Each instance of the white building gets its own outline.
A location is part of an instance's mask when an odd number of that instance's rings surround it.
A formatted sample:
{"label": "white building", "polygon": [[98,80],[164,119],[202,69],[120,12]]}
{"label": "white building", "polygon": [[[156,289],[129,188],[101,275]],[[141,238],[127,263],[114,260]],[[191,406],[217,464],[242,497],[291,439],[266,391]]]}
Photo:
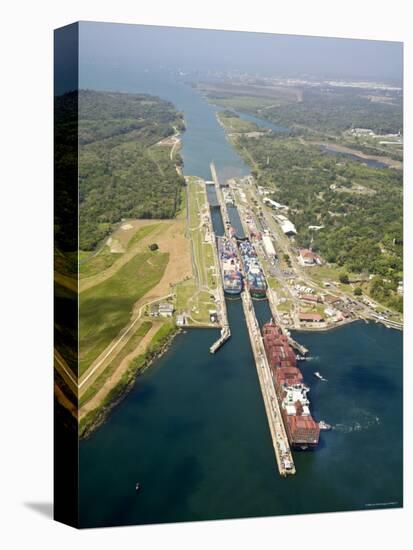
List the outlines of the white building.
{"label": "white building", "polygon": [[261,186],[258,186],[258,192],[261,196],[266,195],[268,195],[270,192],[270,190],[265,188]]}
{"label": "white building", "polygon": [[285,209],[283,210],[288,210],[288,206],[284,205],[281,204],[267,197],[266,196],[263,200],[264,203],[271,206],[273,208],[278,210]]}
{"label": "white building", "polygon": [[177,327],[178,326],[185,326],[186,324],[186,318],[184,314],[179,314],[181,315],[177,315],[176,320]]}
{"label": "white building", "polygon": [[263,235],[262,240],[263,244],[266,254],[270,257],[274,257],[276,256],[276,252],[270,237],[267,235]]}
{"label": "white building", "polygon": [[159,315],[163,317],[172,317],[174,309],[172,304],[168,303],[161,303],[162,304],[159,304],[158,312],[159,310]]}
{"label": "white building", "polygon": [[375,135],[373,131],[373,130],[365,128],[355,128],[351,130],[352,133],[356,135],[366,135],[373,136]]}
{"label": "white building", "polygon": [[299,252],[299,258],[298,258],[301,265],[306,266],[313,266],[318,264],[322,264],[319,258],[315,253],[310,250],[306,249],[301,249]]}
{"label": "white building", "polygon": [[297,233],[296,229],[293,223],[284,216],[282,215],[278,215],[273,217],[278,221],[284,234],[288,235],[292,235]]}

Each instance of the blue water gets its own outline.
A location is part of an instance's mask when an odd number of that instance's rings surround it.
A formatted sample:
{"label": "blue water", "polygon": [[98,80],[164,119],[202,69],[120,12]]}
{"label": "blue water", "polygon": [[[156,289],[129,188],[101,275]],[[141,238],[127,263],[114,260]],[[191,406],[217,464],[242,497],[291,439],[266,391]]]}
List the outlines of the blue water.
{"label": "blue water", "polygon": [[249,167],[236,153],[229,144],[224,131],[216,119],[214,107],[202,99],[201,95],[188,85],[183,78],[176,74],[171,75],[169,72],[160,70],[147,71],[139,67],[131,68],[129,64],[122,65],[120,61],[116,66],[97,64],[99,63],[81,63],[79,70],[80,87],[93,89],[115,91],[148,93],[159,96],[172,102],[178,110],[183,112],[187,128],[182,137],[182,153],[185,175],[197,175],[207,180],[211,180],[210,163],[215,162],[217,173],[221,183],[232,177],[239,177],[249,174]]}
{"label": "blue water", "polygon": [[281,126],[269,121],[265,119],[256,117],[247,113],[237,111],[238,116],[244,120],[250,122],[254,123],[263,128],[269,129],[276,133],[287,133],[292,130],[287,127]]}
{"label": "blue water", "polygon": [[[301,365],[305,380],[311,387],[310,398],[314,417],[333,424],[334,430],[322,434],[320,447],[313,453],[295,453],[296,476],[282,480],[278,472],[240,300],[227,301],[232,337],[215,356],[208,352],[219,331],[211,329],[194,329],[178,336],[167,353],[140,377],[131,391],[90,439],[80,442],[80,524],[85,527],[212,519],[379,508],[384,502],[389,506],[402,506],[402,334],[379,325],[358,322],[331,332],[294,334],[310,351],[310,360]],[[134,65],[132,56],[113,65],[100,58],[89,59],[84,49],[81,59],[88,59],[80,68],[81,85],[88,88],[153,93],[172,101],[184,112],[187,125],[182,150],[186,173],[210,179],[209,162],[214,159],[221,179],[248,173],[248,168],[228,143],[211,107],[190,87],[176,77],[164,71],[144,71]],[[261,324],[266,321],[269,314],[267,302],[254,303]],[[223,230],[219,209],[212,208],[216,233]],[[318,370],[329,382],[321,382],[313,376]],[[142,491],[135,495],[135,481],[141,481]],[[213,200],[213,190],[207,193]]]}
{"label": "blue water", "polygon": [[241,221],[237,208],[233,205],[227,205],[227,210],[230,221],[232,226],[235,230],[236,236],[242,240],[245,236],[244,230]]}
{"label": "blue water", "polygon": [[[313,417],[333,423],[333,431],[322,433],[319,449],[311,453],[295,453],[296,476],[284,480],[278,475],[268,427],[240,303],[227,301],[232,338],[216,355],[209,354],[208,348],[218,334],[212,330],[193,330],[178,336],[167,354],[138,379],[133,390],[114,411],[105,425],[80,446],[80,517],[82,526],[95,526],[196,520],[349,510],[380,508],[383,502],[395,507],[402,505],[401,389],[401,334],[376,325],[354,324],[333,332],[294,335],[311,350],[311,358],[300,367],[309,386]],[[312,375],[319,370],[328,381],[323,383]],[[142,485],[142,492],[136,495],[133,488],[138,479]]]}
{"label": "blue water", "polygon": [[330,149],[328,146],[322,145],[320,147],[323,153],[334,156],[340,157],[365,164],[370,167],[375,168],[388,168],[388,165],[382,162],[372,159],[366,159],[362,157],[352,154],[348,153],[344,153]]}

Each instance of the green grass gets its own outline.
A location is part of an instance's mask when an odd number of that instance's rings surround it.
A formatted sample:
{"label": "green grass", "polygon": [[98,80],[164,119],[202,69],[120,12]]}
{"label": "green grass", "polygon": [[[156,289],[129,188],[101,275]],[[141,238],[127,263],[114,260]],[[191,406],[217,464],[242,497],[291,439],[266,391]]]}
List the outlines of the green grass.
{"label": "green grass", "polygon": [[145,336],[152,326],[152,322],[148,321],[144,321],[138,328],[133,335],[120,351],[110,362],[105,369],[100,375],[86,391],[80,399],[79,402],[79,407],[81,407],[95,395],[105,383],[107,379],[111,376],[124,358],[135,349],[144,336]]}
{"label": "green grass", "polygon": [[219,112],[218,117],[219,121],[224,125],[226,131],[232,133],[230,132],[244,133],[262,131],[262,129],[256,124],[245,120],[237,116],[232,116],[226,112]]}
{"label": "green grass", "polygon": [[276,277],[270,277],[272,276],[268,277],[268,281],[267,281],[270,287],[271,288],[278,291],[278,290],[282,288],[281,284],[280,283]]}
{"label": "green grass", "polygon": [[206,205],[206,194],[202,186],[195,181],[191,180],[188,185],[188,192],[189,214],[189,229],[193,229],[197,227],[201,221],[200,214],[201,209]]}
{"label": "green grass", "polygon": [[122,254],[111,253],[108,246],[104,246],[104,247],[99,253],[92,257],[84,263],[79,264],[79,275],[80,279],[81,279],[93,276],[109,268]]}
{"label": "green grass", "polygon": [[311,267],[306,269],[306,273],[315,281],[320,283],[324,282],[328,282],[332,281],[337,282],[339,278],[339,274],[343,272],[343,268],[338,268],[333,265],[329,265],[323,264],[325,265]]}
{"label": "green grass", "polygon": [[186,219],[187,215],[186,194],[186,188],[184,187],[183,186],[180,192],[180,197],[179,208],[177,212],[176,217],[178,219]]}
{"label": "green grass", "polygon": [[[84,262],[79,264],[79,275],[80,279],[91,277],[111,267],[114,263],[122,254],[118,253],[111,253],[109,246],[105,245],[102,250],[95,254],[85,251],[79,251],[79,262]],[[132,237],[129,241],[127,247],[129,249],[136,245],[139,241],[158,228],[160,224],[151,224],[140,228]]]}
{"label": "green grass", "polygon": [[138,244],[140,240],[141,240],[145,237],[150,234],[158,228],[161,224],[157,223],[159,224],[154,224],[146,225],[138,229],[138,230],[131,238],[128,242],[127,247],[127,249],[130,249]]}
{"label": "green grass", "polygon": [[213,244],[204,242],[204,231],[202,227],[198,229],[201,221],[200,212],[207,202],[205,188],[194,181],[190,181],[188,185],[189,219],[189,231],[193,246],[193,253],[198,275],[200,286],[207,286],[214,289],[216,285],[215,278],[212,274],[210,268],[214,266]]}
{"label": "green grass", "polygon": [[277,309],[277,310],[281,312],[288,312],[292,311],[292,302],[288,300],[284,302],[276,305]]}
{"label": "green grass", "polygon": [[85,251],[79,250],[78,253],[78,258],[79,262],[85,260],[89,257],[92,256],[93,253],[89,251]]}
{"label": "green grass", "polygon": [[256,111],[265,107],[277,106],[277,105],[281,104],[281,101],[275,98],[256,97],[252,96],[245,95],[235,96],[223,98],[219,98],[211,97],[210,100],[212,103],[228,108],[232,108],[236,110],[251,112],[252,111]]}
{"label": "green grass", "polygon": [[199,184],[197,180],[191,178],[188,183],[187,190],[188,202],[189,234],[192,244],[193,257],[196,268],[197,280],[191,279],[176,286],[176,308],[178,312],[186,312],[192,317],[194,321],[201,323],[209,323],[209,309],[215,309],[215,303],[211,301],[209,291],[199,289],[205,287],[212,289],[216,289],[216,278],[213,274],[211,268],[215,267],[215,261],[213,248],[213,244],[204,242],[204,229],[199,227],[201,220],[200,213],[202,209],[207,203],[205,187]]}
{"label": "green grass", "polygon": [[190,279],[180,284],[176,288],[176,303],[175,307],[178,312],[185,312],[191,316],[196,321],[200,323],[209,323],[209,309],[216,309],[215,301],[211,300],[209,292],[205,291],[199,291],[194,279]]}
{"label": "green grass", "polygon": [[190,279],[177,285],[176,290],[176,309],[179,313],[185,311],[188,307],[188,303],[190,299],[194,296],[198,289],[194,279]]}
{"label": "green grass", "polygon": [[205,291],[201,291],[198,295],[196,300],[194,301],[194,305],[197,311],[191,311],[191,315],[194,320],[200,323],[210,323],[209,314],[209,310],[216,310],[215,301],[211,300],[209,292]]}
{"label": "green grass", "polygon": [[168,262],[169,254],[157,252],[145,252],[136,255],[116,272],[111,278],[85,291],[80,294],[80,318],[79,327],[80,349],[80,361],[79,370],[81,375],[127,324],[130,319],[133,304],[158,283],[162,276]]}

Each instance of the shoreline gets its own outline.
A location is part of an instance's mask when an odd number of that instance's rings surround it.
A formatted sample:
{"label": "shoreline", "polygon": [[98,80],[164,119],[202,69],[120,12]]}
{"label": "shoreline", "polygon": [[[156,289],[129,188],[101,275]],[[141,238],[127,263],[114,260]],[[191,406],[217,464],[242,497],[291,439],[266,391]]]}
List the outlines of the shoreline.
{"label": "shoreline", "polygon": [[111,390],[101,404],[85,415],[83,419],[78,423],[78,436],[79,440],[88,439],[99,427],[105,423],[110,413],[126,396],[132,389],[138,379],[146,370],[150,368],[155,361],[163,356],[169,349],[176,335],[182,332],[181,329],[174,326],[171,331],[166,337],[165,341],[161,343],[159,348],[152,351],[148,350],[136,358],[145,357],[143,365],[134,368],[133,365],[129,365],[128,371],[126,373],[127,377],[125,381],[119,381]]}
{"label": "shoreline", "polygon": [[[126,371],[117,384],[112,387],[109,392],[96,407],[87,413],[82,419],[78,418],[78,436],[79,440],[86,439],[92,435],[107,419],[110,413],[123,399],[133,387],[139,376],[143,374],[147,369],[151,367],[155,360],[159,358],[167,352],[175,336],[182,331],[184,327],[177,327],[175,323],[171,328],[171,332],[166,335],[166,339],[159,344],[159,348],[151,349],[153,341],[158,333],[157,331],[142,354],[131,360]],[[179,132],[175,126],[174,128],[175,133],[162,141],[157,145],[167,146],[166,141],[172,139],[173,143],[171,147],[170,156],[170,160],[174,163],[177,173],[182,177],[182,157],[178,154],[181,147],[181,135],[186,130],[186,126]],[[143,357],[143,364],[134,367],[133,362],[138,361],[140,357]],[[170,221],[179,220],[178,215]]]}
{"label": "shoreline", "polygon": [[403,170],[403,162],[398,160],[392,159],[386,156],[372,155],[363,152],[349,147],[348,146],[334,143],[318,141],[313,142],[309,141],[308,143],[316,145],[323,146],[327,149],[338,153],[349,154],[358,157],[363,160],[370,160],[380,162],[390,168],[398,170]]}

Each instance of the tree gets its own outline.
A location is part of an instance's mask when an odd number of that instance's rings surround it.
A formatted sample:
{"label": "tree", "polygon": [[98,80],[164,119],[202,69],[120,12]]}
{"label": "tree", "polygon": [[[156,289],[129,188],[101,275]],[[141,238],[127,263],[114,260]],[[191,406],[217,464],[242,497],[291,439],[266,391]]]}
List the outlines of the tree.
{"label": "tree", "polygon": [[361,296],[362,294],[362,289],[360,287],[356,287],[354,290],[354,295],[357,296]]}
{"label": "tree", "polygon": [[349,284],[349,278],[347,273],[341,273],[339,276],[339,281],[344,284]]}

